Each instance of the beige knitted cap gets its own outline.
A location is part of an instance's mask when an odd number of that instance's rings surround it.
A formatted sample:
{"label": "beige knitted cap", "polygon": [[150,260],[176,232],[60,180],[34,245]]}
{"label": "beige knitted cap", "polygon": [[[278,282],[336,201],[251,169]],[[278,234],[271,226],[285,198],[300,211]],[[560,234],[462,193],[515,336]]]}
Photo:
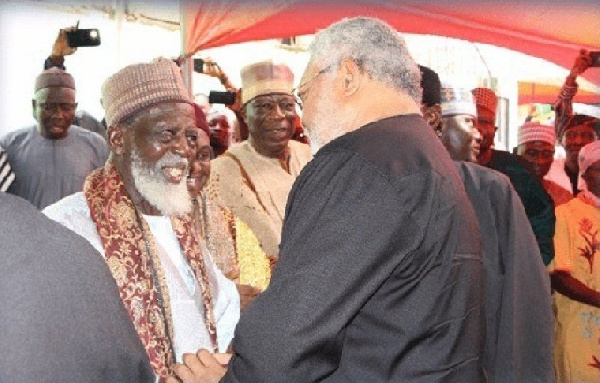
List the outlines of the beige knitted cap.
{"label": "beige knitted cap", "polygon": [[242,105],[258,96],[275,93],[279,93],[292,94],[294,77],[293,73],[287,65],[283,64],[276,64],[269,60],[248,65],[241,69],[242,91]]}
{"label": "beige knitted cap", "polygon": [[122,69],[107,79],[102,86],[102,105],[105,111],[105,117],[108,126],[112,126],[140,111],[154,105],[165,102],[182,102],[194,104],[183,82],[180,69],[172,60],[161,57],[149,63],[142,63],[130,65]]}
{"label": "beige knitted cap", "polygon": [[67,72],[56,67],[52,67],[39,74],[36,78],[34,88],[34,92],[44,88],[55,87],[68,88],[75,89],[75,83],[73,77]]}

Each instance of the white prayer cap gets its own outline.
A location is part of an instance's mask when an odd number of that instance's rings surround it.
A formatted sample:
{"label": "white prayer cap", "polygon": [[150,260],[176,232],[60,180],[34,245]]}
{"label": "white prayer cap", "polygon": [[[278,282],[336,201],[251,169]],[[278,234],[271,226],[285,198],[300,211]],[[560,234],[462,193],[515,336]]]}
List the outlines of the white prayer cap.
{"label": "white prayer cap", "polygon": [[578,189],[583,190],[587,190],[587,186],[585,182],[582,177],[582,174],[594,163],[600,160],[600,140],[596,140],[588,144],[581,148],[578,157],[579,172],[578,185]]}
{"label": "white prayer cap", "polygon": [[465,114],[473,117],[477,117],[476,108],[473,95],[468,89],[462,88],[447,84],[443,84],[441,91],[441,101],[442,117]]}

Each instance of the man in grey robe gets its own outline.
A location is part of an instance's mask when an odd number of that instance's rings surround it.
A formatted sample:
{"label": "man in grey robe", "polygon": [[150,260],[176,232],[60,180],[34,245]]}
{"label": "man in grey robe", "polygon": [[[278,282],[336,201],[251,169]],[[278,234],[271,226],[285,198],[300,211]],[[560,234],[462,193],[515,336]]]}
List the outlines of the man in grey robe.
{"label": "man in grey robe", "polygon": [[3,223],[0,238],[2,245],[0,252],[0,335],[0,382],[23,383],[37,382],[88,383],[120,382],[124,383],[153,382],[153,374],[144,349],[120,299],[116,284],[104,260],[86,240],[46,217],[24,199],[0,192],[0,219]]}
{"label": "man in grey robe", "polygon": [[108,157],[109,150],[104,138],[98,134],[73,125],[76,107],[75,83],[71,75],[57,68],[51,68],[41,73],[36,79],[34,96],[32,102],[33,114],[37,121],[37,125],[10,132],[0,140],[0,144],[7,152],[9,161],[15,174],[15,179],[7,192],[27,199],[40,210],[66,196],[82,190],[85,177],[93,170],[103,165]]}

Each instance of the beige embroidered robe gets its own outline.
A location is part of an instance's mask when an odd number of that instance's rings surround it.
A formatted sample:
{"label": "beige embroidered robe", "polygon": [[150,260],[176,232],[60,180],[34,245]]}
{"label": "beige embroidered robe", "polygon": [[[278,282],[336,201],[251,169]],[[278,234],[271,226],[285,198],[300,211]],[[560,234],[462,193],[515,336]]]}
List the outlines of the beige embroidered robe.
{"label": "beige embroidered robe", "polygon": [[289,173],[282,168],[279,160],[260,155],[247,141],[231,146],[227,153],[211,161],[211,172],[209,189],[212,197],[216,203],[228,208],[249,226],[257,237],[265,253],[270,257],[278,257],[279,247],[287,197],[296,178],[302,169],[312,159],[312,153],[308,145],[291,140],[288,144],[290,148]]}

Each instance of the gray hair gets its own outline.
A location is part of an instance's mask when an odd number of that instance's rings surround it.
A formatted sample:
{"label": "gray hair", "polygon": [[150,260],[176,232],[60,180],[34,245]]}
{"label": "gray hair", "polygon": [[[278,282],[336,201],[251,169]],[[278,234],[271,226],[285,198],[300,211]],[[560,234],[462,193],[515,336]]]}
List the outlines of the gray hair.
{"label": "gray hair", "polygon": [[404,38],[388,24],[376,18],[358,17],[356,18],[344,19],[317,33],[309,49],[311,56],[311,63],[324,63],[328,65],[338,63],[345,58],[349,58],[356,62],[365,73],[369,75],[372,79],[411,96],[420,105],[422,98],[422,90],[420,84],[421,74],[418,66],[408,51]]}

